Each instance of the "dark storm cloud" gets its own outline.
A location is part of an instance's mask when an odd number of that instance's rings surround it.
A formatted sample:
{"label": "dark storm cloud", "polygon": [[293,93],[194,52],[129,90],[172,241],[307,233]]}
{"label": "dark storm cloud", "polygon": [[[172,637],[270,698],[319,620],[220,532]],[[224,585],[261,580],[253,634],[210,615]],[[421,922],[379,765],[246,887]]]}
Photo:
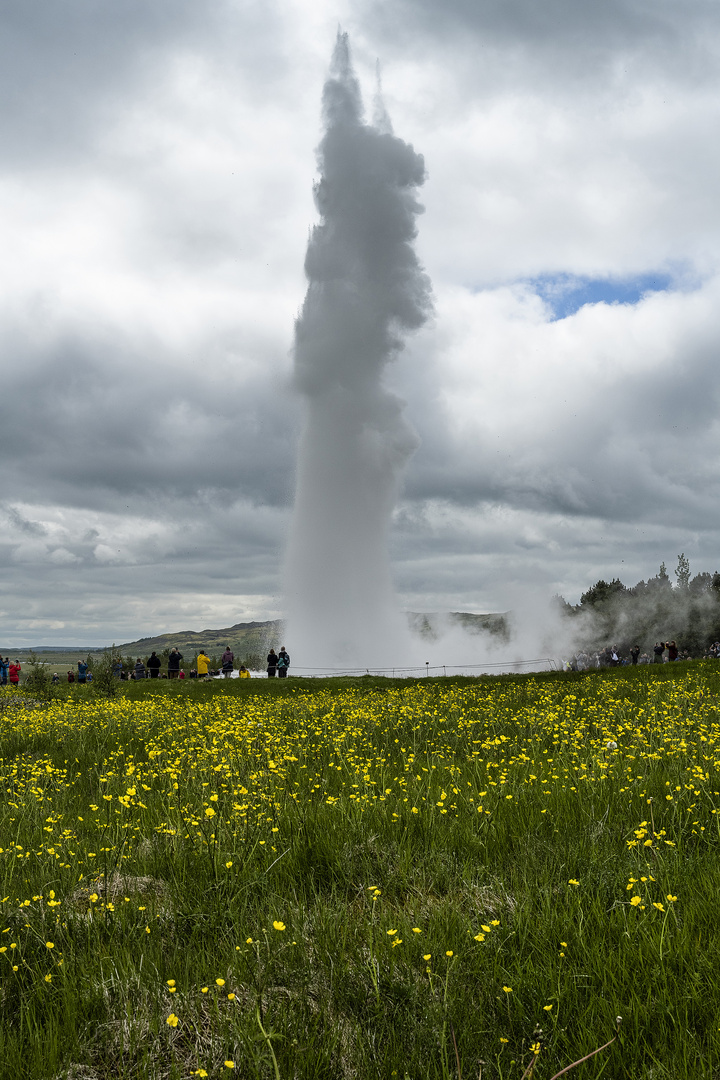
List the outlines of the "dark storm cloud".
{"label": "dark storm cloud", "polygon": [[187,0],[160,0],[149,5],[136,0],[121,4],[83,0],[62,0],[49,4],[39,0],[8,0],[2,6],[2,33],[0,37],[0,74],[2,159],[27,158],[45,166],[50,158],[70,156],[77,152],[89,116],[100,117],[110,98],[140,74],[151,49],[176,43],[202,28],[202,7]]}
{"label": "dark storm cloud", "polygon": [[617,69],[618,62],[645,63],[652,56],[668,72],[685,66],[691,58],[696,65],[695,78],[700,79],[714,67],[708,36],[717,35],[718,23],[717,5],[706,0],[687,0],[678,4],[656,3],[651,0],[610,0],[606,4],[588,0],[551,0],[540,5],[532,0],[453,0],[440,4],[435,0],[400,0],[392,5],[372,3],[373,15],[390,39],[397,43],[404,39],[412,49],[424,38],[430,52],[440,56],[447,45],[465,55],[472,54],[479,83],[483,82],[489,72],[503,79],[502,68],[515,79],[524,71],[526,79],[543,71],[552,78],[562,75],[581,79],[605,71],[622,81],[622,69]]}
{"label": "dark storm cloud", "polygon": [[118,108],[132,108],[139,92],[151,96],[167,73],[167,62],[184,53],[213,53],[216,69],[226,66],[253,78],[261,67],[263,55],[270,66],[282,47],[282,30],[274,23],[274,4],[235,4],[228,0],[206,3],[189,0],[123,0],[122,4],[108,0],[4,0],[0,17],[0,161],[20,161],[43,168],[53,161],[70,160],[85,151],[86,138],[113,121]]}
{"label": "dark storm cloud", "polygon": [[126,497],[160,495],[182,499],[200,490],[226,492],[271,506],[287,505],[291,499],[295,415],[290,394],[279,394],[267,380],[245,380],[242,355],[235,358],[237,377],[216,377],[200,356],[189,363],[156,341],[87,335],[61,337],[39,352],[22,351],[22,342],[14,341],[12,368],[3,376],[4,422],[0,430],[0,456],[13,467],[13,489],[26,500],[55,501],[107,510]]}

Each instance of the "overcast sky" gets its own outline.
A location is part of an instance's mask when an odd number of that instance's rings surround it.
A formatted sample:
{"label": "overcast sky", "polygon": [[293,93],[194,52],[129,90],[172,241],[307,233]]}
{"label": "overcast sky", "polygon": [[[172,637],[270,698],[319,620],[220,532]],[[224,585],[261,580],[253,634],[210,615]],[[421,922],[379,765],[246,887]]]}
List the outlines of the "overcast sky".
{"label": "overcast sky", "polygon": [[292,501],[300,407],[291,386],[293,324],[305,292],[303,261],[313,207],[322,87],[339,23],[349,33],[355,66],[369,101],[379,59],[385,100],[397,134],[424,155],[427,171],[417,251],[433,283],[435,318],[411,339],[389,376],[422,443],[409,465],[392,537],[393,573],[402,606],[414,610],[505,611],[532,585],[573,601],[600,576],[633,584],[686,553],[693,572],[720,569],[720,386],[717,375],[720,340],[720,6],[712,0],[286,0],[4,0],[0,14],[0,451],[0,651],[4,645],[123,642],[142,635],[276,617],[283,612],[283,555]]}

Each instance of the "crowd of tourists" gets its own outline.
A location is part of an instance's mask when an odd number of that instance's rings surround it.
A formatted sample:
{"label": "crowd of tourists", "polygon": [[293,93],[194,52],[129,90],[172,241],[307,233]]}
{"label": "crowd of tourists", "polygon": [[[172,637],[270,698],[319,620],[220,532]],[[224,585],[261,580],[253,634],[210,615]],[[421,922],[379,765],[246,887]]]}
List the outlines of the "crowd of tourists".
{"label": "crowd of tourists", "polygon": [[[235,670],[235,655],[228,644],[220,661],[220,668],[213,667],[213,661],[207,654],[204,647],[200,647],[195,660],[195,666],[186,673],[181,664],[184,655],[174,646],[168,656],[166,672],[162,670],[163,664],[161,659],[154,650],[146,661],[138,657],[133,668],[127,673],[119,660],[114,671],[118,678],[136,681],[147,679],[198,679],[207,680],[221,675],[225,678],[231,678]],[[250,672],[244,663],[239,663],[238,670],[238,678],[251,678]]]}
{"label": "crowd of tourists", "polygon": [[[594,668],[668,663],[694,659],[687,650],[681,650],[674,639],[666,641],[656,641],[651,651],[642,652],[638,644],[622,651],[617,645],[609,645],[598,651],[580,651],[564,661],[564,669],[581,671]],[[715,643],[705,655],[707,657],[720,658],[720,643]]]}
{"label": "crowd of tourists", "polygon": [[[184,655],[175,647],[170,650],[167,661],[167,671],[163,671],[163,662],[154,650],[148,659],[138,657],[133,668],[127,672],[119,659],[115,666],[114,673],[119,679],[134,681],[146,679],[199,679],[206,680],[222,676],[226,679],[233,677],[235,670],[235,658],[232,650],[228,644],[221,658],[219,667],[213,667],[213,661],[201,646],[195,660],[195,666],[186,673],[181,664]],[[273,648],[267,657],[267,677],[286,677],[290,666],[290,657],[283,645],[277,654]],[[239,678],[250,678],[251,674],[244,663],[239,663],[237,670]]]}

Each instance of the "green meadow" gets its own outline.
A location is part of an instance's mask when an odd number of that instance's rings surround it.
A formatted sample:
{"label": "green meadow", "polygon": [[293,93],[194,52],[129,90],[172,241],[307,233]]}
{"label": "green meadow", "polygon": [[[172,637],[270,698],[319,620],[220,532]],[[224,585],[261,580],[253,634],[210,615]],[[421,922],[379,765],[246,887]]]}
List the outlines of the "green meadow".
{"label": "green meadow", "polygon": [[672,1080],[720,1077],[720,729],[718,664],[706,661],[660,667],[474,679],[237,681],[121,684],[110,698],[96,685],[0,691],[0,1076],[76,1080],[239,1076],[267,1080],[382,1078],[457,1080],[549,1080],[577,1062],[569,1076]]}

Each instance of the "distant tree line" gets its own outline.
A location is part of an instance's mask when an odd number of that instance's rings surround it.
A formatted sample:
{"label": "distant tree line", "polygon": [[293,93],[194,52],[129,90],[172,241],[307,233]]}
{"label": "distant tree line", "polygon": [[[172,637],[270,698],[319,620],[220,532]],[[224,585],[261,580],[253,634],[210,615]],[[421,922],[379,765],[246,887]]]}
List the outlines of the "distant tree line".
{"label": "distant tree line", "polygon": [[563,616],[577,622],[577,643],[586,650],[598,650],[610,644],[615,645],[625,654],[636,643],[644,651],[651,650],[656,641],[675,640],[680,648],[694,657],[706,655],[711,645],[720,639],[720,572],[702,572],[691,578],[689,559],[681,552],[678,561],[673,584],[663,561],[656,576],[628,588],[617,577],[609,582],[601,579],[581,595],[579,605],[570,605],[561,595],[553,598]]}

